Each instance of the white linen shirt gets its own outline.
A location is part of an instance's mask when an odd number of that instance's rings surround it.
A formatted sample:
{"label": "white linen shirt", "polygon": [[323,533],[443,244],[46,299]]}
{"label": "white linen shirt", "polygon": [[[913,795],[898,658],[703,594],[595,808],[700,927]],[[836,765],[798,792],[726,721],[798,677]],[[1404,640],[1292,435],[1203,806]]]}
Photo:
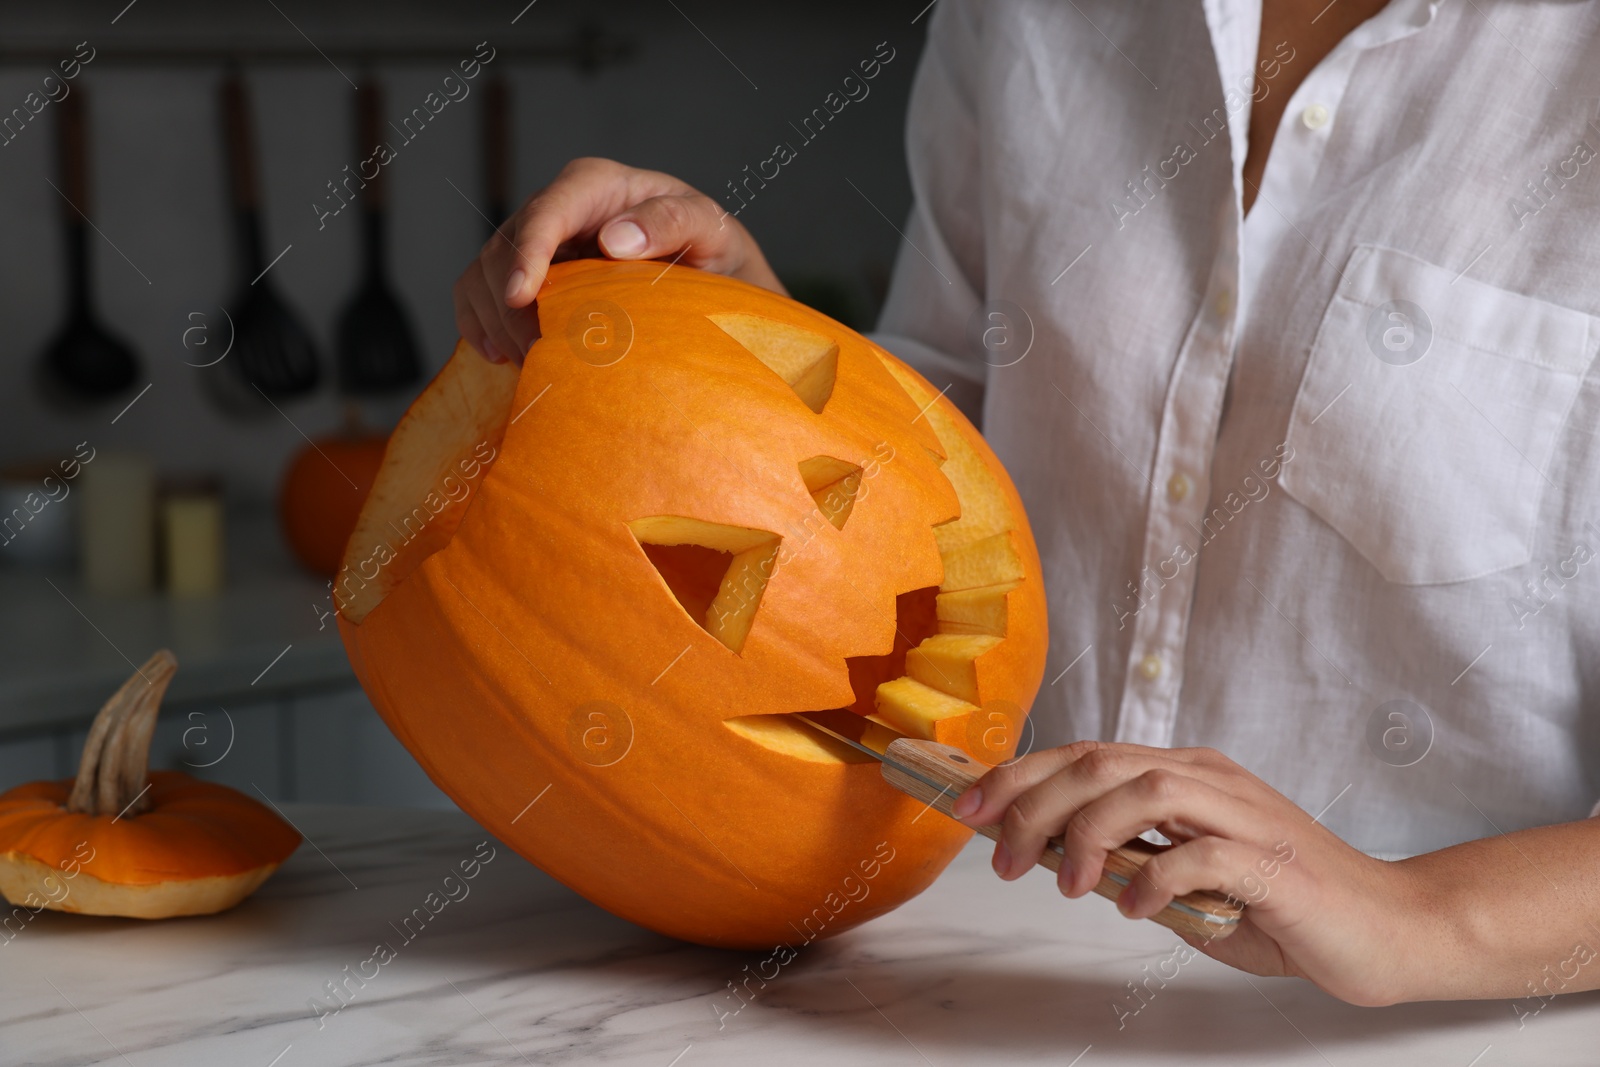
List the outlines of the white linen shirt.
{"label": "white linen shirt", "polygon": [[1050,604],[1051,656],[1034,714],[1035,748],[1082,738],[1219,749],[1282,791],[1351,843],[1378,856],[1404,856],[1508,830],[1586,817],[1600,794],[1600,442],[1600,385],[1592,368],[1600,336],[1600,24],[1593,4],[1396,0],[1312,68],[1286,105],[1253,209],[1240,217],[1250,98],[1264,99],[1301,56],[1289,45],[1258,47],[1260,0],[1149,5],[1118,0],[944,0],[935,9],[909,112],[907,140],[915,204],[876,338],[974,413],[1020,488],[1041,550]]}

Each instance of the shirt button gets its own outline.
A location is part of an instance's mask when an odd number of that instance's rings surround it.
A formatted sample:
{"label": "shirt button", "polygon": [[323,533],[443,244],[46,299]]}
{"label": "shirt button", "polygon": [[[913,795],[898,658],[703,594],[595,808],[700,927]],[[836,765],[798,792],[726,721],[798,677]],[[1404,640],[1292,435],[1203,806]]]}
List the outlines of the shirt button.
{"label": "shirt button", "polygon": [[1154,681],[1160,676],[1163,666],[1161,659],[1156,655],[1152,653],[1146,655],[1139,661],[1138,670],[1141,676],[1148,681]]}
{"label": "shirt button", "polygon": [[1318,103],[1306,107],[1301,115],[1301,121],[1308,130],[1316,130],[1321,128],[1329,122],[1331,115],[1329,108],[1322,104]]}
{"label": "shirt button", "polygon": [[1187,497],[1190,487],[1190,481],[1186,475],[1180,472],[1172,474],[1167,483],[1167,489],[1171,502],[1180,502]]}

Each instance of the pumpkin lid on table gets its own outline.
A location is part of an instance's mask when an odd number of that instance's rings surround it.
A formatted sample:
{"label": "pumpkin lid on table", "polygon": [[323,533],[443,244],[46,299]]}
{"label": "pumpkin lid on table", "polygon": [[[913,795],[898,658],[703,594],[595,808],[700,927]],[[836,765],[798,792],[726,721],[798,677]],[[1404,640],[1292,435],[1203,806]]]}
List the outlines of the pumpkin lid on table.
{"label": "pumpkin lid on table", "polygon": [[825,713],[872,745],[909,735],[952,743],[991,763],[1009,756],[1042,676],[1047,638],[1039,558],[1016,489],[978,432],[935,387],[863,336],[792,300],[731,278],[660,263],[573,261],[553,265],[536,300],[541,334],[520,367],[490,364],[464,342],[398,425],[333,585],[341,632],[358,676],[378,711],[435,782],[488,830],[552,875],[617,915],[672,936],[727,947],[756,947],[837,933],[901,904],[931,883],[971,834],[885,785],[875,763],[792,720],[793,713]]}
{"label": "pumpkin lid on table", "polygon": [[11,904],[93,914],[148,918],[211,913],[232,906],[254,891],[299,844],[300,835],[278,815],[239,791],[173,771],[147,771],[149,745],[161,699],[176,670],[176,658],[163,649],[142,665],[100,710],[90,731],[77,777],[71,780],[30,782],[0,794],[0,891]]}

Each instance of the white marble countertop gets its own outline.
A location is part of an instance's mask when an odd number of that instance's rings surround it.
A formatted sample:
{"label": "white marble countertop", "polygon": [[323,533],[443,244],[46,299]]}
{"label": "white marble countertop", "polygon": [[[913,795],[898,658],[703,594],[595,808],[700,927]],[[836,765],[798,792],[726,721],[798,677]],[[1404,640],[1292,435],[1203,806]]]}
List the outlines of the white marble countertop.
{"label": "white marble countertop", "polygon": [[[1202,957],[1183,965],[1120,1030],[1114,1004],[1132,1005],[1127,984],[1153,972],[1178,942],[1159,926],[1124,921],[1106,900],[1064,901],[1041,871],[1008,886],[990,875],[981,839],[921,898],[861,929],[805,947],[743,1007],[728,990],[766,955],[715,951],[666,941],[592,907],[502,847],[441,905],[444,881],[486,836],[459,812],[289,806],[308,841],[253,899],[224,916],[154,923],[41,913],[0,947],[0,1064],[122,1067],[527,1064],[749,1065],[1164,1064],[1385,1065],[1468,1067],[1590,1065],[1600,1059],[1600,993],[1559,998],[1521,1027],[1507,1001],[1354,1009],[1299,981],[1248,978]],[[342,1001],[328,991],[346,969],[375,977],[347,980]],[[404,931],[403,917],[429,904],[439,911]],[[380,941],[391,947],[388,961],[368,963]]]}

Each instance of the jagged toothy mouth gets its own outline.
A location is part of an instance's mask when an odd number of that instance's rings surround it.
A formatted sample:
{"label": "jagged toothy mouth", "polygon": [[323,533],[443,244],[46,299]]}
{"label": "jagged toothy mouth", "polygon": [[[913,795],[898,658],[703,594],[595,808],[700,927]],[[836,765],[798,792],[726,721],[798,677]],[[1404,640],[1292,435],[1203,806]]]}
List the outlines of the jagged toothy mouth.
{"label": "jagged toothy mouth", "polygon": [[[1010,754],[1003,740],[1015,737],[1015,729],[991,735],[996,709],[986,709],[979,683],[980,661],[1004,642],[1008,615],[1008,596],[1020,583],[1020,564],[1007,531],[940,553],[945,563],[945,585],[902,594],[897,601],[895,649],[885,655],[847,659],[856,700],[849,708],[742,716],[723,721],[727,727],[750,741],[793,757],[820,763],[871,762],[869,758],[793,718],[805,714],[879,752],[898,737],[926,738],[965,749],[982,759],[996,761]],[[1000,582],[986,579],[1017,574]]]}
{"label": "jagged toothy mouth", "polygon": [[[1012,597],[1025,580],[1023,551],[1025,520],[1013,510],[1002,487],[967,436],[926,383],[888,359],[885,365],[925,415],[945,454],[941,467],[960,503],[960,517],[932,529],[944,569],[940,586],[903,593],[897,599],[895,647],[888,655],[847,659],[855,701],[849,710],[823,713],[834,716],[850,715],[859,722],[860,737],[871,747],[903,736],[933,740],[957,746],[990,763],[1005,758],[1016,744],[1021,708],[999,706],[989,695],[995,684],[984,680],[999,668],[985,665],[999,659],[1012,612]],[[725,719],[726,727],[762,746],[814,762],[857,762],[871,759],[780,713]],[[1007,717],[1009,729],[995,731],[998,716]],[[857,725],[847,718],[838,719],[844,727]]]}

